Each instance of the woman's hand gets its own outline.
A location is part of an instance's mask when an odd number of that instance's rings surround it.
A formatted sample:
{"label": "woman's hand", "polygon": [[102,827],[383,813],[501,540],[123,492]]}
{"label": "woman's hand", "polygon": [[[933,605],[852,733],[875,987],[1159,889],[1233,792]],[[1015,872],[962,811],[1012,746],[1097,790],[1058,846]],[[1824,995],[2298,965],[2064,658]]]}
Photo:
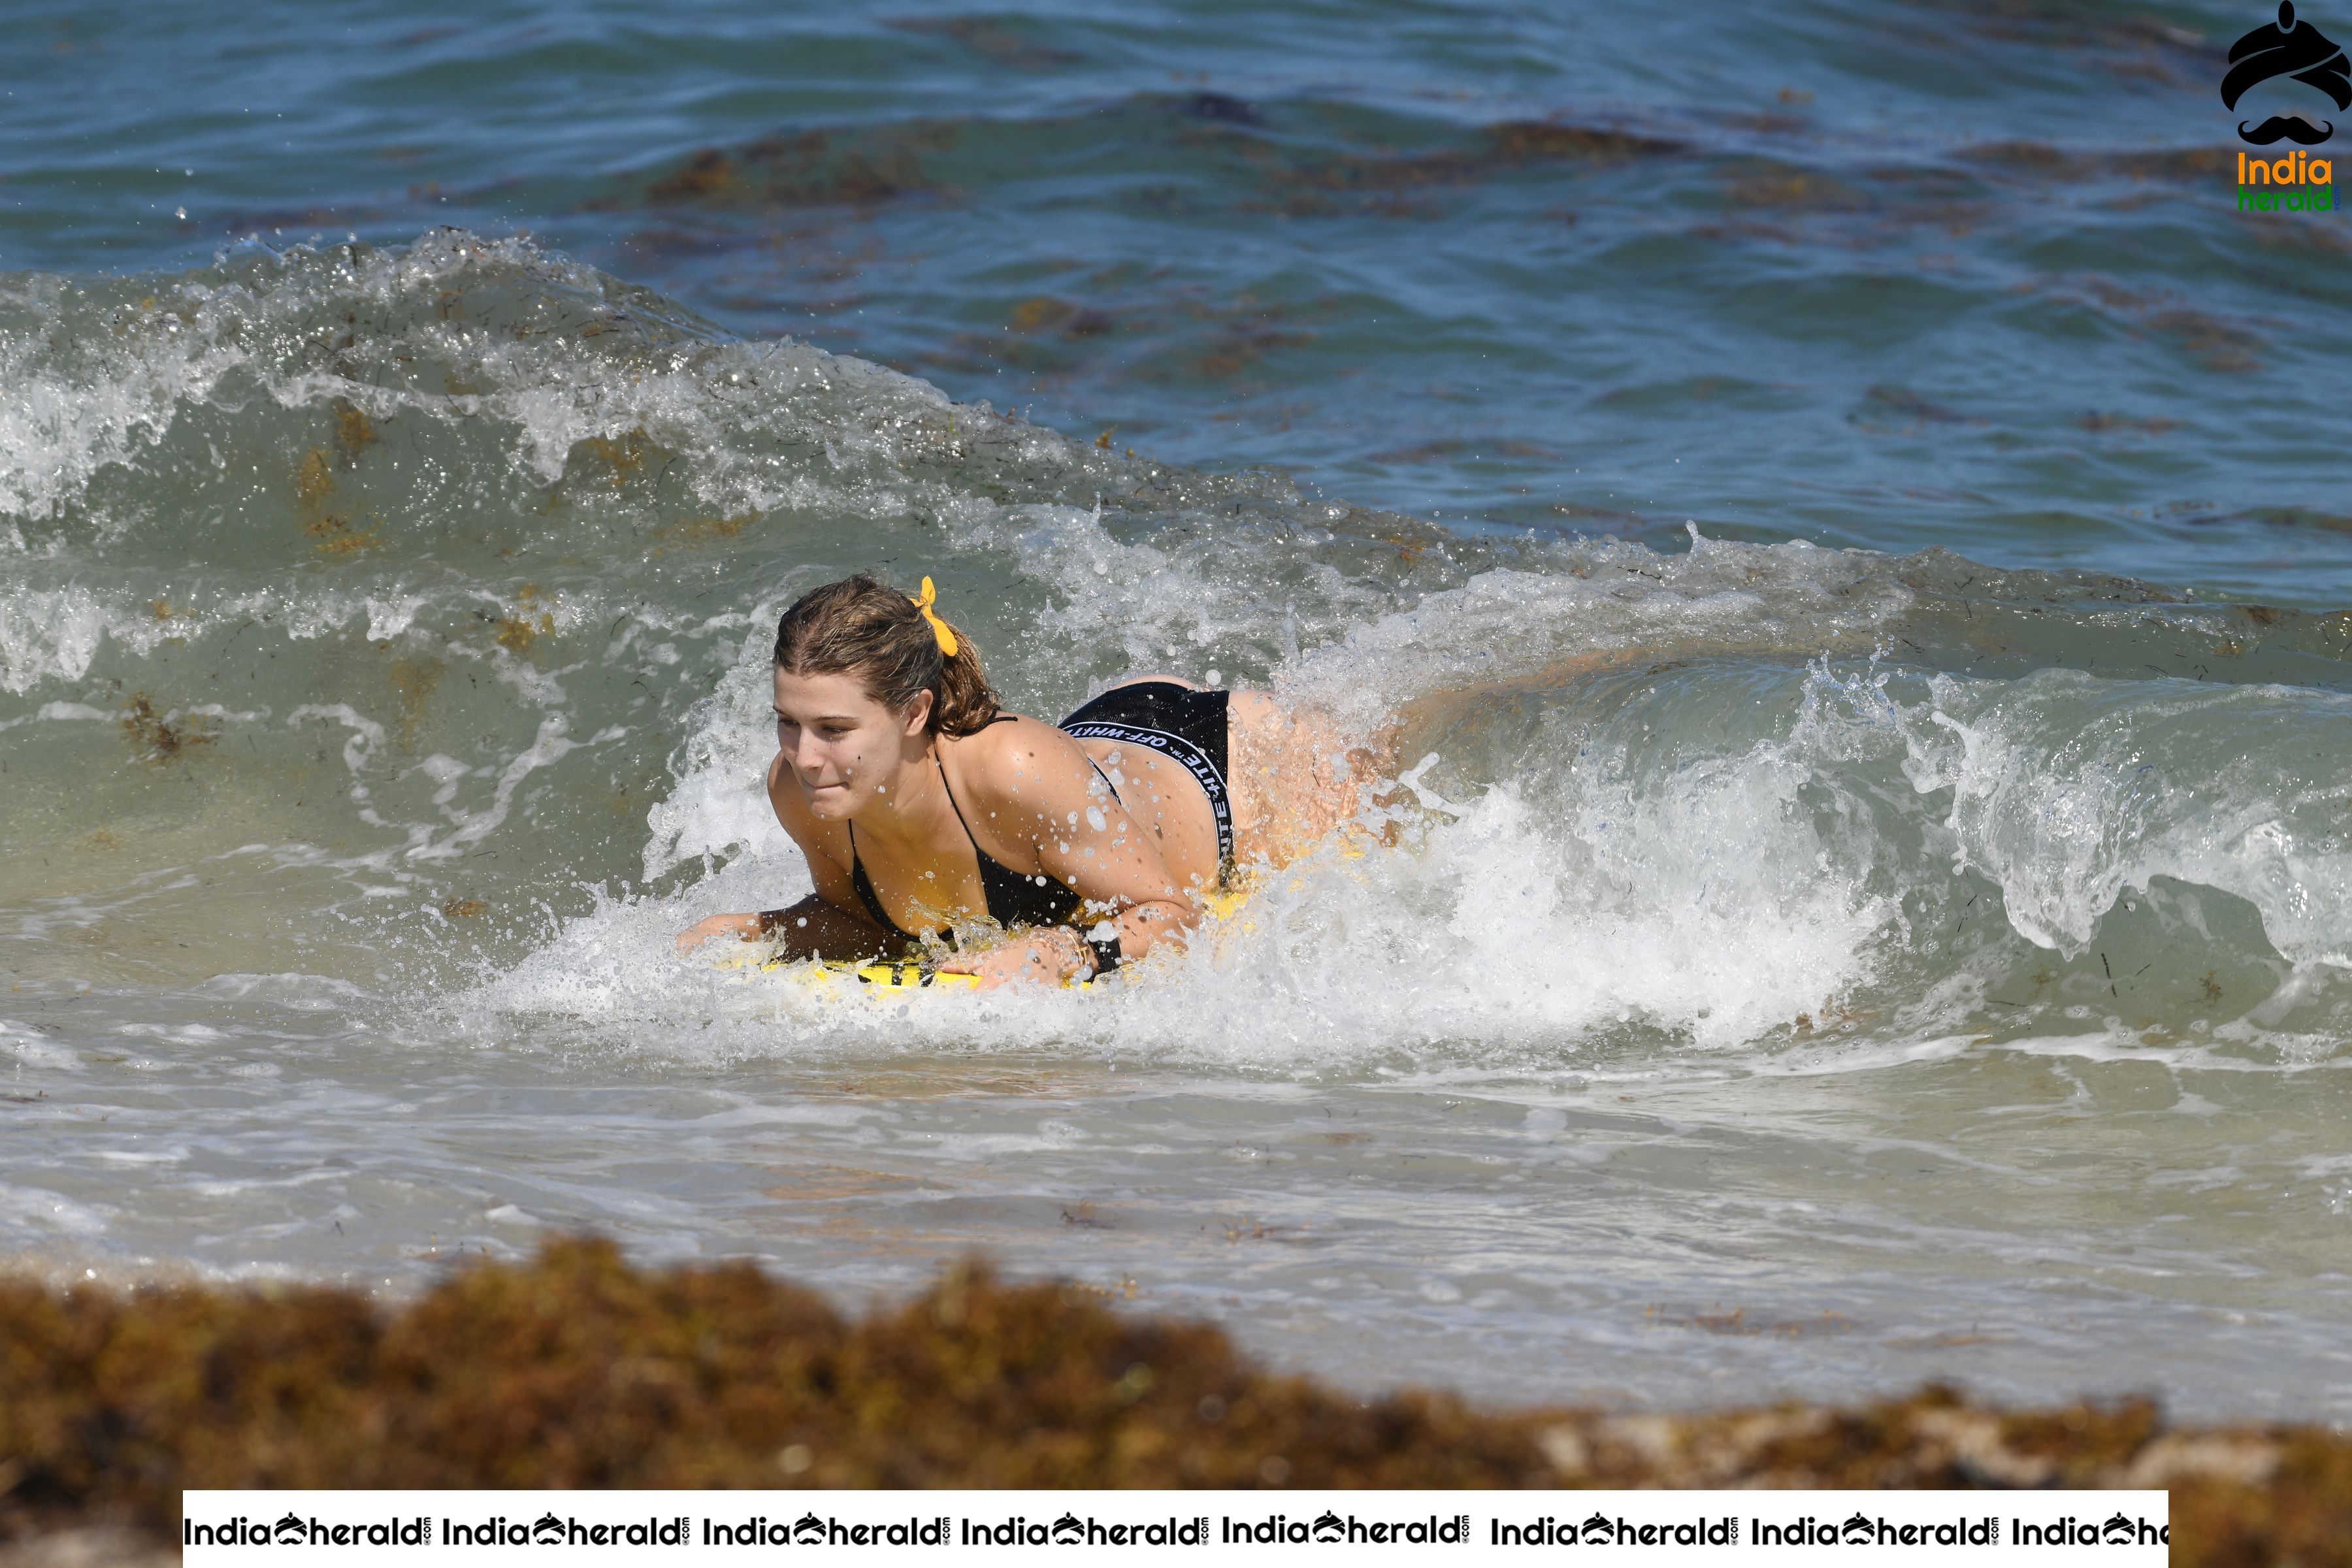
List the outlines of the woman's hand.
{"label": "woman's hand", "polygon": [[698,922],[676,939],[677,952],[683,956],[709,942],[728,935],[741,941],[756,941],[761,934],[761,917],[756,913],[728,913],[711,916]]}
{"label": "woman's hand", "polygon": [[1070,978],[1086,976],[1093,973],[1093,954],[1076,931],[1066,926],[1032,928],[1015,932],[1003,942],[985,952],[958,955],[936,966],[940,973],[972,974],[979,978],[979,989],[989,990],[1010,982],[1059,985]]}

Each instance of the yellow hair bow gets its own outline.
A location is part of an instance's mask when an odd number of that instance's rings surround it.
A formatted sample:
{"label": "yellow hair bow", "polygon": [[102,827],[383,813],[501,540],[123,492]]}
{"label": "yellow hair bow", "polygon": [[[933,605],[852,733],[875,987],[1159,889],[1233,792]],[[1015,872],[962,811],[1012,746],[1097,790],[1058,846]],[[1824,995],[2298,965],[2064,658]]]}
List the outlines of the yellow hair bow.
{"label": "yellow hair bow", "polygon": [[949,658],[954,658],[958,651],[958,641],[952,630],[932,609],[938,596],[932,578],[927,576],[922,579],[920,595],[909,600],[930,625],[942,655]]}

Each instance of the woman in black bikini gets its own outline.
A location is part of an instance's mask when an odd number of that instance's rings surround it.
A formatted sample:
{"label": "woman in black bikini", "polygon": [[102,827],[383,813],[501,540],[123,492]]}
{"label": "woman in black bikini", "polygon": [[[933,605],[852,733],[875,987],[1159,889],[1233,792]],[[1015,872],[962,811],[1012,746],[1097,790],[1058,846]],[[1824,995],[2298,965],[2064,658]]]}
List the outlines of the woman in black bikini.
{"label": "woman in black bikini", "polygon": [[[774,674],[779,750],[767,776],[770,802],[808,861],[816,892],[786,910],[708,918],[678,939],[682,950],[719,936],[777,942],[788,957],[852,958],[908,952],[929,942],[955,952],[939,966],[996,983],[1098,974],[1174,937],[1200,918],[1200,896],[1229,883],[1237,857],[1275,859],[1342,820],[1362,771],[1262,693],[1213,691],[1164,678],[1130,682],[1099,694],[1055,728],[1002,710],[970,642],[935,613],[931,581],[914,600],[863,574],[806,594],[780,620]],[[1015,938],[989,944],[992,926]]]}

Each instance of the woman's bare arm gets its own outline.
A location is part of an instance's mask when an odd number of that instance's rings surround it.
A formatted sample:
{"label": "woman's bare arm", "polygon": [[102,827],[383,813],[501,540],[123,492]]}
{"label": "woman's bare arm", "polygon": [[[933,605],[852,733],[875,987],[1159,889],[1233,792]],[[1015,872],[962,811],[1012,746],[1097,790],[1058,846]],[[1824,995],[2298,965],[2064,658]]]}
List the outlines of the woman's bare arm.
{"label": "woman's bare arm", "polygon": [[767,911],[711,916],[677,939],[681,953],[719,938],[775,942],[781,957],[794,961],[808,959],[851,960],[887,955],[898,942],[859,910],[851,875],[821,845],[814,843],[816,826],[778,786],[781,753],[769,771],[769,795],[780,823],[802,850],[816,890],[790,907]]}
{"label": "woman's bare arm", "polygon": [[[1122,959],[1141,957],[1197,921],[1200,912],[1182,895],[1150,835],[1131,818],[1073,739],[1033,720],[982,732],[987,750],[975,747],[961,775],[971,796],[971,825],[993,857],[1013,868],[1049,876],[1074,889],[1085,901],[1077,924],[1089,930],[1108,921],[1119,942]],[[1053,943],[1075,963],[1093,962],[1063,938]],[[966,959],[942,967],[976,970],[982,960]]]}
{"label": "woman's bare arm", "polygon": [[885,956],[897,942],[866,919],[842,910],[819,893],[812,893],[790,907],[762,912],[756,916],[759,937],[775,942],[779,956],[793,961],[808,959],[845,960]]}

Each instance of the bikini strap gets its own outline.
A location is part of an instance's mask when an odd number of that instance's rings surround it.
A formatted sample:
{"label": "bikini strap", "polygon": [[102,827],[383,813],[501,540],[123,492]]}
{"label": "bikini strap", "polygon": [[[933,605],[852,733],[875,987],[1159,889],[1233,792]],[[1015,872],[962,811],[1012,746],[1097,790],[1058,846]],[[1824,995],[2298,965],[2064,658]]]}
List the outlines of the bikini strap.
{"label": "bikini strap", "polygon": [[977,841],[945,775],[943,763],[935,749],[934,761],[945,793],[975,853],[976,861],[985,857]]}

